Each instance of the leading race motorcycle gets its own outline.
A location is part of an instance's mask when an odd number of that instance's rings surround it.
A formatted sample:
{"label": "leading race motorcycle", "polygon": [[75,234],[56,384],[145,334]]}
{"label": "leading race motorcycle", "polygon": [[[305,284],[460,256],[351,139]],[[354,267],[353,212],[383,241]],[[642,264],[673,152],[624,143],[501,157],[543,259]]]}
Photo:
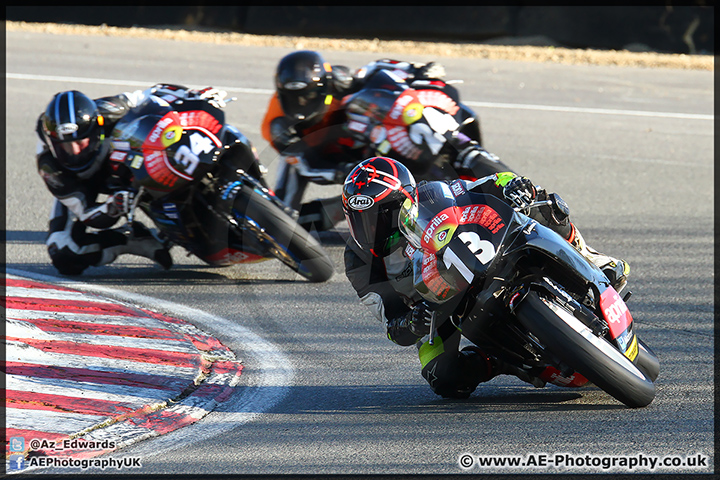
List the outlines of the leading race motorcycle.
{"label": "leading race motorcycle", "polygon": [[[451,83],[440,80],[415,80],[409,84],[390,70],[380,70],[371,76],[361,90],[342,99],[345,120],[341,128],[350,136],[341,140],[352,152],[345,163],[336,165],[336,170],[314,170],[307,165],[300,142],[284,154],[286,163],[297,166],[306,180],[321,185],[334,185],[360,161],[373,156],[388,156],[404,164],[417,180],[447,180],[458,179],[473,180],[497,173],[511,171],[497,156],[481,148],[482,140],[480,121],[476,113],[460,101],[459,92]],[[315,203],[319,204],[301,211],[301,218],[322,217],[316,210],[324,210],[327,220],[321,228],[326,229],[343,220],[339,196],[319,201],[309,202],[305,207]]]}
{"label": "leading race motorcycle", "polygon": [[479,118],[474,111],[460,101],[459,92],[451,83],[440,80],[416,80],[408,84],[389,70],[381,70],[372,76],[362,90],[343,99],[347,117],[346,128],[359,144],[364,145],[365,156],[387,156],[402,162],[418,180],[437,180],[463,178],[472,180],[510,169],[501,163],[496,156],[482,150],[476,150],[477,155],[466,155],[462,158],[458,155],[469,146],[468,140],[483,145]]}
{"label": "leading race motorcycle", "polygon": [[234,127],[225,123],[224,111],[204,100],[182,100],[170,104],[157,97],[151,96],[119,121],[112,132],[113,149],[110,156],[115,173],[114,178],[118,189],[135,191],[134,200],[128,219],[131,225],[138,207],[156,224],[162,238],[170,243],[181,246],[208,264],[221,267],[276,258],[309,281],[321,282],[331,278],[334,269],[332,261],[317,240],[295,222],[296,213],[280,201],[266,185],[261,164],[249,140]]}
{"label": "leading race motorcycle", "polygon": [[[653,401],[656,391],[654,382],[659,373],[659,363],[655,354],[637,336],[632,316],[625,302],[630,297],[625,285],[617,292],[600,269],[586,259],[561,236],[526,215],[530,210],[517,211],[493,195],[470,192],[472,185],[456,179],[453,183],[435,182],[418,184],[418,205],[407,202],[400,215],[400,226],[409,241],[405,254],[412,260],[415,288],[435,310],[431,323],[431,343],[438,328],[446,322],[461,331],[463,336],[484,350],[525,371],[528,375],[559,386],[578,387],[593,384],[629,407],[645,407]],[[553,193],[547,201],[534,203],[529,209],[555,202],[563,205],[560,197]]]}

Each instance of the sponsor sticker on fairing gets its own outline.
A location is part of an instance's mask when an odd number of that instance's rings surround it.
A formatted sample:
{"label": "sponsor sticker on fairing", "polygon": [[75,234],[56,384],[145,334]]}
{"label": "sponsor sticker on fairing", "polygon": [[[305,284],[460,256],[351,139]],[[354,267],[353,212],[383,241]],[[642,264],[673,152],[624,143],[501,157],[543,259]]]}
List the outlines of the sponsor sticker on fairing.
{"label": "sponsor sticker on fairing", "polygon": [[620,296],[612,287],[608,287],[600,296],[600,307],[606,320],[607,320],[612,338],[616,339],[620,338],[623,333],[631,327],[633,320],[631,315],[626,305]]}
{"label": "sponsor sticker on fairing", "polygon": [[438,108],[454,116],[458,112],[460,107],[457,104],[453,99],[444,93],[436,90],[420,90],[417,94],[422,103],[427,107],[433,107]]}
{"label": "sponsor sticker on fairing", "polygon": [[372,130],[369,136],[370,140],[373,144],[377,145],[381,143],[386,140],[387,136],[387,131],[385,127],[381,125],[376,125]]}
{"label": "sponsor sticker on fairing", "polygon": [[454,196],[458,197],[466,193],[467,191],[462,180],[454,180],[450,185],[450,189]]}
{"label": "sponsor sticker on fairing", "polygon": [[352,120],[348,122],[347,127],[349,130],[361,133],[365,131],[367,129],[368,125],[365,123],[360,122]]}
{"label": "sponsor sticker on fairing", "polygon": [[446,213],[441,213],[432,219],[424,233],[423,240],[425,243],[429,242],[436,228],[441,225],[444,221],[451,219]]}
{"label": "sponsor sticker on fairing", "polygon": [[111,161],[116,162],[122,163],[125,159],[127,156],[127,152],[117,151],[113,151],[109,157]]}
{"label": "sponsor sticker on fairing", "polygon": [[134,169],[140,169],[144,161],[144,157],[141,155],[132,155],[134,156],[130,157],[132,161],[131,162],[130,166]]}

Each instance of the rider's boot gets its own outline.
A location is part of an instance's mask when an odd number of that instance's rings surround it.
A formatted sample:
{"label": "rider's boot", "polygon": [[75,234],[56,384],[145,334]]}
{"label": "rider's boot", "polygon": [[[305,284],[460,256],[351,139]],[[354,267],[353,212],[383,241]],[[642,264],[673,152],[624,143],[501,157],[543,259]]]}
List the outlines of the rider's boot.
{"label": "rider's boot", "polygon": [[167,270],[172,267],[173,261],[169,251],[169,246],[162,242],[151,233],[145,226],[138,222],[132,222],[132,234],[128,236],[127,243],[103,249],[101,259],[95,266],[104,265],[113,262],[120,254],[132,254],[144,257],[152,260],[159,264],[163,269]]}
{"label": "rider's boot", "polygon": [[477,370],[483,372],[487,372],[486,378],[480,381],[487,381],[501,374],[512,375],[527,383],[531,384],[537,388],[545,387],[545,382],[539,378],[532,375],[526,371],[502,360],[492,355],[487,354],[481,349],[475,346],[469,346],[461,349],[461,354],[466,355],[466,360],[474,363]]}
{"label": "rider's boot", "polygon": [[575,248],[589,261],[601,269],[610,281],[614,289],[619,292],[625,287],[630,270],[630,266],[626,261],[603,254],[588,246],[577,228],[573,224],[573,231],[569,240],[570,244]]}
{"label": "rider's boot", "polygon": [[541,388],[545,386],[546,382],[522,369],[495,357],[490,357],[493,367],[493,374],[498,375],[503,374],[508,375],[512,375],[523,381],[532,385],[537,388]]}
{"label": "rider's boot", "polygon": [[302,204],[297,221],[306,230],[311,231],[313,228],[318,231],[328,231],[332,229],[345,218],[343,212],[341,198],[338,196],[329,198],[315,200]]}

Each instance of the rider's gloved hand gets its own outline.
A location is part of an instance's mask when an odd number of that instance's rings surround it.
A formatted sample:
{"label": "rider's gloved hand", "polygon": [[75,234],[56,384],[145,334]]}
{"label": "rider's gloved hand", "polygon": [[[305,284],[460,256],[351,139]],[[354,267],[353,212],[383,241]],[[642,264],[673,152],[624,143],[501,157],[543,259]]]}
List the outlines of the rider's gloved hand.
{"label": "rider's gloved hand", "polygon": [[418,69],[415,75],[415,79],[442,79],[446,74],[445,68],[442,64],[435,62],[430,62],[418,68]]}
{"label": "rider's gloved hand", "polygon": [[507,183],[503,190],[504,197],[516,208],[523,209],[530,205],[536,197],[537,193],[534,185],[527,177],[516,177]]}
{"label": "rider's gloved hand", "polygon": [[279,117],[272,120],[270,124],[270,133],[272,140],[272,144],[278,151],[282,152],[292,145],[302,140],[289,119],[286,117]]}
{"label": "rider's gloved hand", "polygon": [[414,306],[410,315],[410,321],[408,327],[410,331],[418,337],[422,337],[430,332],[431,323],[433,312],[429,305],[423,301]]}
{"label": "rider's gloved hand", "polygon": [[194,89],[189,91],[190,96],[191,95],[195,94],[195,98],[207,101],[209,103],[217,108],[224,108],[227,104],[225,100],[227,96],[227,92],[217,89],[213,87],[206,87],[199,90]]}
{"label": "rider's gloved hand", "polygon": [[[458,147],[460,149],[454,165],[457,169],[461,168],[472,169],[473,165],[477,163],[499,163],[499,156],[489,152],[483,148],[475,141],[468,141]],[[482,158],[478,158],[479,155]]]}
{"label": "rider's gloved hand", "polygon": [[107,206],[107,214],[111,217],[119,217],[123,215],[127,215],[130,211],[134,200],[134,194],[132,191],[125,190],[116,192],[106,201]]}
{"label": "rider's gloved hand", "polygon": [[187,87],[181,85],[171,84],[156,84],[145,93],[151,94],[164,99],[169,102],[172,102],[178,99],[183,99],[187,97],[188,93]]}

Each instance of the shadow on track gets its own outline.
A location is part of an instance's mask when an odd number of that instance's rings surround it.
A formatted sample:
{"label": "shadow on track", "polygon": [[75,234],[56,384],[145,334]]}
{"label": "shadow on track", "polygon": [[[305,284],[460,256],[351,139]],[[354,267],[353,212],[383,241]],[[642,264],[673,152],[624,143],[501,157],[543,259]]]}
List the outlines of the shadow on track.
{"label": "shadow on track", "polygon": [[149,263],[145,265],[127,264],[119,261],[103,267],[91,267],[80,275],[74,276],[61,276],[49,262],[45,265],[40,265],[33,263],[8,263],[6,269],[25,271],[60,278],[70,281],[83,281],[100,285],[111,286],[123,286],[128,284],[139,285],[151,284],[155,286],[162,285],[181,287],[191,282],[195,285],[257,285],[294,284],[305,281],[300,278],[295,279],[283,278],[232,278],[222,273],[215,272],[224,270],[217,267],[202,265],[174,265],[171,270],[165,271]]}
{"label": "shadow on track", "polygon": [[[532,387],[496,385],[491,383],[479,386],[469,399],[461,400],[442,398],[433,394],[426,385],[332,386],[293,386],[285,400],[266,413],[289,413],[305,415],[345,414],[352,415],[430,415],[452,413],[471,413],[558,412],[627,410],[625,406],[615,401],[595,387],[574,390],[551,387],[536,390]],[[242,387],[246,388],[276,388],[272,387]]]}

